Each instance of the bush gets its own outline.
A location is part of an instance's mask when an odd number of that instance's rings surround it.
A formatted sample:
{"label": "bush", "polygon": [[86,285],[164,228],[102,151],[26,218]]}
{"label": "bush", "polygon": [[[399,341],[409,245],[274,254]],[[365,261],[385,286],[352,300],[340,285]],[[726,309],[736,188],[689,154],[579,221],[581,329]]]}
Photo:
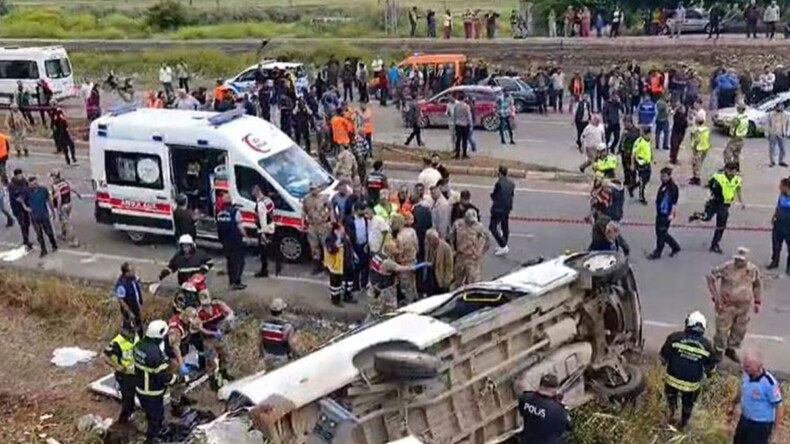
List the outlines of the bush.
{"label": "bush", "polygon": [[158,3],[148,8],[146,12],[146,23],[152,28],[158,30],[175,30],[187,23],[187,13],[185,8],[178,1],[172,0],[163,0]]}

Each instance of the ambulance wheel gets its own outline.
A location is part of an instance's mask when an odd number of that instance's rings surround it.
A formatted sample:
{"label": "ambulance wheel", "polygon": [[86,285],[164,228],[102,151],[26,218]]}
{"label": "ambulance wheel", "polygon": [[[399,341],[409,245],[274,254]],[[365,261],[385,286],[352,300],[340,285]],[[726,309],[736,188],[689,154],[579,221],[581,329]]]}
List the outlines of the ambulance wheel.
{"label": "ambulance wheel", "polygon": [[304,236],[295,230],[288,230],[279,236],[278,245],[280,254],[284,261],[292,263],[302,262],[307,255],[309,248],[306,243]]}
{"label": "ambulance wheel", "polygon": [[138,244],[143,244],[147,243],[148,239],[148,234],[143,232],[133,231],[127,231],[126,233],[128,237],[133,243]]}

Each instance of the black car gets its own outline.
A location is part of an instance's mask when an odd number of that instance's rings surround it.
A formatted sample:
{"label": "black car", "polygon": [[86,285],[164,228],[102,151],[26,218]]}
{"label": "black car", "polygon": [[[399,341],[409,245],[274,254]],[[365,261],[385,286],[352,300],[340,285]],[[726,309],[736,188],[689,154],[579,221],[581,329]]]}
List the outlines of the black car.
{"label": "black car", "polygon": [[537,108],[537,99],[533,88],[528,84],[518,77],[500,76],[491,76],[480,81],[480,85],[498,86],[502,88],[505,93],[511,95],[514,100],[514,105],[517,113],[522,113],[532,108]]}

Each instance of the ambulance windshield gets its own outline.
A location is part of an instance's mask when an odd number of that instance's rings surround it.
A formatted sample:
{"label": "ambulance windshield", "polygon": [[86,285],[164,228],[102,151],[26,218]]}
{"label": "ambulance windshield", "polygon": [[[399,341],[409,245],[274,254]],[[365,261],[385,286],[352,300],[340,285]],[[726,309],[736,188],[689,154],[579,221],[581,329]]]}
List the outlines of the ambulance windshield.
{"label": "ambulance windshield", "polygon": [[322,188],[329,186],[333,181],[332,177],[309,155],[299,147],[294,145],[289,148],[259,161],[260,166],[268,172],[281,187],[294,197],[300,199],[308,194],[311,183],[316,183]]}

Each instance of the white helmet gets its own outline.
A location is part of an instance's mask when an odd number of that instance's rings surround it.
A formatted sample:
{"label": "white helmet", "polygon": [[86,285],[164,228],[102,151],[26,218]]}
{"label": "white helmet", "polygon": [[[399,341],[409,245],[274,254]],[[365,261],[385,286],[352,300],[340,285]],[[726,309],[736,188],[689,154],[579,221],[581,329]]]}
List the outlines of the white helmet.
{"label": "white helmet", "polygon": [[607,147],[606,143],[601,143],[597,145],[596,148],[597,151],[603,151],[607,150],[608,147]]}
{"label": "white helmet", "polygon": [[168,325],[165,321],[161,320],[154,320],[148,324],[146,331],[146,337],[154,339],[163,339],[168,329]]}
{"label": "white helmet", "polygon": [[686,319],[686,327],[694,327],[698,326],[705,330],[707,323],[705,316],[699,311],[696,311],[689,314]]}
{"label": "white helmet", "polygon": [[185,235],[180,236],[178,240],[178,245],[187,244],[193,245],[194,241],[191,235],[187,234],[183,234]]}

